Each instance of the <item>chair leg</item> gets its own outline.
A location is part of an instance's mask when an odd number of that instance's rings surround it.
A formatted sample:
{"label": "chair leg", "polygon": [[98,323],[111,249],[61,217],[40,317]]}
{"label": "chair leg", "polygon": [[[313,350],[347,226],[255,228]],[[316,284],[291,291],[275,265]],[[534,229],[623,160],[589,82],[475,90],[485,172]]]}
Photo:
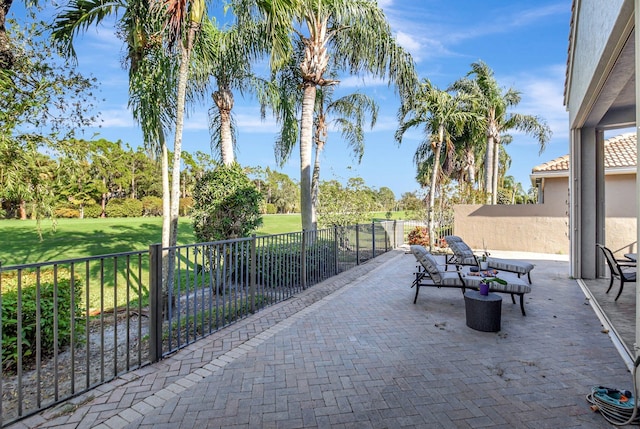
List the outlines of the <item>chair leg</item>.
{"label": "chair leg", "polygon": [[532,283],[531,280],[530,270],[527,274],[529,283],[530,284]]}
{"label": "chair leg", "polygon": [[607,292],[608,294],[611,289],[614,281],[614,276],[615,275],[611,274],[611,277],[609,286],[606,292],[606,294]]}
{"label": "chair leg", "polygon": [[516,304],[515,297],[513,293],[511,295],[513,305],[514,304]]}
{"label": "chair leg", "polygon": [[521,311],[523,316],[526,316],[526,313],[524,307],[524,294],[520,294],[520,303]]}
{"label": "chair leg", "polygon": [[621,294],[623,290],[624,280],[624,279],[621,275],[620,280],[620,286],[619,291],[615,299],[615,301],[617,301]]}
{"label": "chair leg", "polygon": [[419,283],[416,286],[416,292],[413,303],[416,304],[419,291],[420,286]]}

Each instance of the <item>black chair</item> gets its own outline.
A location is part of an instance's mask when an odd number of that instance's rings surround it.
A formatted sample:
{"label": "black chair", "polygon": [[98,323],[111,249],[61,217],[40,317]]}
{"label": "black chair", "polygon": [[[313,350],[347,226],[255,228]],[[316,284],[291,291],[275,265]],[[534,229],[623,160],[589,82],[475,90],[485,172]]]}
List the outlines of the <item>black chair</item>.
{"label": "black chair", "polygon": [[[609,292],[614,282],[614,278],[618,278],[620,281],[620,286],[619,291],[615,299],[616,301],[622,293],[623,287],[625,282],[636,282],[636,262],[624,260],[617,260],[610,249],[600,244],[596,244],[602,251],[609,267],[610,268],[611,278],[609,287],[605,293]],[[629,269],[634,268],[633,271]]]}

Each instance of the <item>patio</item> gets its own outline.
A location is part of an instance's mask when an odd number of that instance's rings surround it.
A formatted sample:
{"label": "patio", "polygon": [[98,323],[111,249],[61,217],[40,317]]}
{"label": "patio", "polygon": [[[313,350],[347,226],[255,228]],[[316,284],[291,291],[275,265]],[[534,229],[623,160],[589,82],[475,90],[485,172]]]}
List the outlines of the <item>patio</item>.
{"label": "patio", "polygon": [[[169,358],[126,375],[66,403],[17,423],[11,427],[143,428],[252,427],[361,427],[366,428],[427,427],[431,428],[512,427],[524,428],[559,427],[602,428],[610,426],[601,415],[591,412],[584,397],[595,384],[631,389],[631,374],[578,283],[569,277],[569,263],[545,255],[528,255],[536,267],[532,273],[533,291],[526,296],[527,317],[522,316],[518,305],[503,297],[501,332],[495,333],[476,332],[465,325],[464,301],[459,290],[422,288],[417,304],[413,304],[414,290],[410,288],[415,267],[415,257],[397,249],[334,277],[286,301],[253,315],[184,349]],[[602,296],[602,308],[611,310],[610,320],[633,329],[633,324],[619,319],[635,314],[632,285],[614,306],[612,296]],[[606,290],[604,280],[587,283],[594,293]],[[619,328],[625,339],[630,334]]]}

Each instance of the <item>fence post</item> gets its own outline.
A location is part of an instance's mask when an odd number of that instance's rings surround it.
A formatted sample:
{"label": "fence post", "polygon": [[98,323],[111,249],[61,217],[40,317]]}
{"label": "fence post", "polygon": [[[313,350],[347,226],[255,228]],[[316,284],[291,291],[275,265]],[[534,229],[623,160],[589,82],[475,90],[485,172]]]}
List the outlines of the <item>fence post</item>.
{"label": "fence post", "polygon": [[257,265],[256,254],[256,234],[252,234],[252,239],[250,245],[250,259],[249,263],[250,269],[249,287],[250,301],[250,309],[251,313],[255,313],[256,280]]}
{"label": "fence post", "polygon": [[356,224],[356,265],[359,265],[360,260],[359,253],[360,246],[359,241],[359,224]]}
{"label": "fence post", "polygon": [[372,258],[375,258],[375,247],[376,249],[375,242],[375,222],[372,222]]}
{"label": "fence post", "polygon": [[339,249],[338,240],[338,226],[334,224],[334,274],[338,274],[338,253]]}
{"label": "fence post", "polygon": [[302,232],[301,249],[301,261],[300,265],[301,275],[301,285],[303,290],[307,289],[306,288],[306,256],[306,232],[303,228]]}
{"label": "fence post", "polygon": [[162,312],[163,308],[162,299],[162,244],[152,244],[149,248],[149,302],[150,314],[149,351],[151,363],[158,362],[162,356]]}
{"label": "fence post", "polygon": [[398,246],[397,239],[397,220],[394,220],[393,223],[393,247],[395,250]]}

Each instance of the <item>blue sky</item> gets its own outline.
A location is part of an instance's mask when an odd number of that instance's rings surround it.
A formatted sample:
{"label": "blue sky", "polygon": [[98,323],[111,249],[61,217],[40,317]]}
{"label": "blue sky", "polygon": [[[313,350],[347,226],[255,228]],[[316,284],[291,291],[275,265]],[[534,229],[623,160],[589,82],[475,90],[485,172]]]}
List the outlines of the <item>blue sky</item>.
{"label": "blue sky", "polygon": [[[522,93],[522,100],[514,112],[543,116],[554,133],[544,152],[539,156],[539,144],[531,137],[513,132],[513,142],[506,148],[513,161],[507,174],[514,176],[527,190],[530,186],[529,175],[533,167],[568,153],[568,117],[563,102],[563,96],[571,7],[571,0],[528,0],[516,1],[494,0],[379,0],[399,43],[413,55],[420,78],[428,78],[442,90],[468,72],[471,63],[481,60],[494,70],[495,76],[501,86],[514,88]],[[403,192],[418,191],[413,156],[422,136],[417,132],[407,134],[399,147],[393,137],[397,124],[398,98],[385,82],[362,76],[343,76],[336,96],[361,90],[374,97],[381,107],[376,127],[366,133],[365,153],[360,164],[356,164],[338,132],[330,132],[321,160],[323,180],[337,179],[343,181],[351,177],[362,177],[368,186],[378,189],[385,186],[393,190],[398,199]],[[141,134],[127,108],[128,73],[121,68],[123,48],[122,42],[115,36],[112,26],[104,25],[97,29],[90,29],[76,44],[80,72],[95,76],[101,84],[100,98],[104,98],[99,107],[103,120],[101,128],[85,129],[85,139],[94,135],[114,141],[120,140],[134,147],[142,143]],[[263,166],[282,171],[294,179],[299,180],[299,150],[295,151],[283,168],[275,163],[273,145],[277,129],[275,121],[269,117],[262,121],[255,100],[236,94],[235,115],[237,126],[237,160],[244,166]],[[183,137],[183,149],[193,153],[197,150],[210,153],[207,112],[211,106],[210,97],[205,98],[210,103],[191,107]],[[19,13],[19,4],[15,3],[11,13]]]}

